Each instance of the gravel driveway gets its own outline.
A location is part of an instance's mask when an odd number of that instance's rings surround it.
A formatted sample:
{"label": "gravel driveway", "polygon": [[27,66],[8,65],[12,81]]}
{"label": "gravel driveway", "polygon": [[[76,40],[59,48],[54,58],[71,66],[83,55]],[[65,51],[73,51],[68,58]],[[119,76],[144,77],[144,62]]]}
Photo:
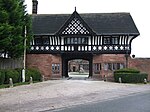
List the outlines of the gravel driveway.
{"label": "gravel driveway", "polygon": [[39,83],[21,86],[15,87],[14,88],[0,89],[0,112],[36,112],[50,110],[56,110],[54,109],[70,106],[87,103],[93,102],[100,101],[108,100],[113,98],[122,97],[127,95],[131,95],[137,93],[150,90],[150,86],[149,84],[145,85],[143,84],[139,85],[131,84],[123,84],[107,82],[99,81],[78,80],[49,80],[51,81],[47,81]]}

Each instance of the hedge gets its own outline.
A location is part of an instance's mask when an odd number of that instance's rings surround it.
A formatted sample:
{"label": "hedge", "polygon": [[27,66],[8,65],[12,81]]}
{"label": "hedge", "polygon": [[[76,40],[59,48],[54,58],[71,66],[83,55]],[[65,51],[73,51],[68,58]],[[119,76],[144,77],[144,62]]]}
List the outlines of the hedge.
{"label": "hedge", "polygon": [[19,74],[18,82],[22,82],[22,69],[24,68],[17,68],[15,69]]}
{"label": "hedge", "polygon": [[[0,85],[4,84],[8,84],[9,82],[9,78],[12,78],[13,79],[13,83],[17,83],[22,81],[22,74],[21,76],[22,72],[22,68],[18,68],[16,69],[10,69],[0,70]],[[33,81],[41,81],[41,76],[40,72],[36,69],[27,69],[26,72],[26,82],[29,82],[31,76],[33,79]]]}
{"label": "hedge", "polygon": [[19,82],[19,75],[20,75],[16,70],[12,69],[9,69],[5,70],[5,82],[3,83],[8,84],[9,82],[9,78],[12,78],[14,84],[15,83]]}
{"label": "hedge", "polygon": [[148,74],[144,73],[140,73],[140,71],[133,69],[121,69],[114,72],[114,78],[115,82],[119,82],[119,78],[121,78],[121,81],[124,83],[140,83],[144,82],[144,79],[148,79]]}
{"label": "hedge", "polygon": [[36,69],[32,69],[34,68],[30,69],[32,68],[26,70],[26,82],[29,82],[31,76],[33,79],[33,81],[41,81],[41,75],[39,71]]}
{"label": "hedge", "polygon": [[121,69],[114,71],[114,73],[140,73],[140,71],[136,69],[128,68],[125,68]]}
{"label": "hedge", "polygon": [[0,70],[0,85],[4,84],[5,78],[5,71],[4,70]]}

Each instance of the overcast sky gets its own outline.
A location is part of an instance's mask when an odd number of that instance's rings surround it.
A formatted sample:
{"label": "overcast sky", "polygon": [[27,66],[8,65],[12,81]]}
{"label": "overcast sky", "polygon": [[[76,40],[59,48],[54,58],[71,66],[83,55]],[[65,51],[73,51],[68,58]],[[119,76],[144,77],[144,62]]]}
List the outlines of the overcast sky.
{"label": "overcast sky", "polygon": [[[135,23],[140,33],[140,36],[133,40],[132,45],[132,53],[130,54],[135,54],[136,57],[150,57],[150,35],[149,37],[150,29],[150,5],[149,0],[38,0],[39,4],[38,5],[38,14],[58,14],[67,13],[72,14],[76,6],[78,14],[79,13],[101,13],[120,12],[129,12],[134,20]],[[25,4],[27,4],[27,10],[30,15],[32,11],[32,0],[25,0]]]}

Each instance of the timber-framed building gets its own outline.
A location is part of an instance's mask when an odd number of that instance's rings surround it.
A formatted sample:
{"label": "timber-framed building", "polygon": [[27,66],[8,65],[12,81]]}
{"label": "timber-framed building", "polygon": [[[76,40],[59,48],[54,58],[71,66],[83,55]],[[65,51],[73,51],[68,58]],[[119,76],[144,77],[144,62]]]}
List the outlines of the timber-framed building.
{"label": "timber-framed building", "polygon": [[31,48],[27,56],[27,67],[33,67],[38,68],[40,71],[47,79],[54,78],[68,77],[68,61],[76,59],[81,59],[85,60],[89,62],[89,77],[93,77],[102,78],[105,76],[112,78],[113,69],[114,70],[122,68],[127,67],[130,62],[128,62],[130,58],[129,56],[131,52],[131,46],[133,39],[139,35],[139,32],[130,14],[131,13],[91,13],[79,14],[76,10],[71,14],[37,14],[37,4],[38,4],[37,0],[33,0],[33,12],[32,17],[34,38],[31,43]]}

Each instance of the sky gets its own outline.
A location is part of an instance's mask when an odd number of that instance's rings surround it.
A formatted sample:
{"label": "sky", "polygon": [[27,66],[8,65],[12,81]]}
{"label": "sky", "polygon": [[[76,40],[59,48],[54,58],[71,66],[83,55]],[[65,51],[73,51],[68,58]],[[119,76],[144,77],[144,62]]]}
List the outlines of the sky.
{"label": "sky", "polygon": [[[140,36],[139,36],[132,41],[132,50],[131,55],[135,54],[135,57],[143,57],[150,58],[150,39],[149,35],[150,31],[150,11],[149,13],[150,8],[149,4],[150,4],[149,0],[38,0],[38,14],[63,14],[67,13],[68,14],[72,14],[76,7],[78,13],[106,13],[125,12],[129,12],[131,15],[140,33]],[[30,15],[32,12],[32,0],[25,0],[25,4],[27,5],[27,10]]]}

